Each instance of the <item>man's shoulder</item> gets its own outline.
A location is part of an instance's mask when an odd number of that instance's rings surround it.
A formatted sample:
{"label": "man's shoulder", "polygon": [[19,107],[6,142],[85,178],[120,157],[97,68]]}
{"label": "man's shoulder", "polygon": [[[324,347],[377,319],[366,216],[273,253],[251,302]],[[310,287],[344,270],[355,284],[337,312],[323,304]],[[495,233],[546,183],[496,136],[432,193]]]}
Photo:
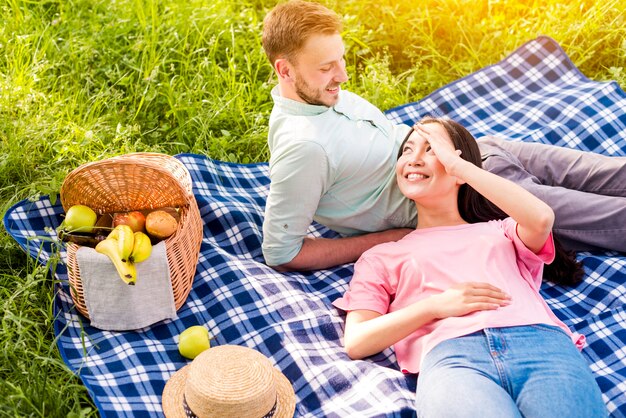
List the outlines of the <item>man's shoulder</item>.
{"label": "man's shoulder", "polygon": [[335,108],[348,107],[358,106],[368,108],[373,108],[379,110],[369,101],[363,97],[356,93],[346,90],[341,90],[339,94],[340,98]]}
{"label": "man's shoulder", "polygon": [[310,115],[297,115],[278,112],[274,112],[270,115],[269,124],[270,130],[280,131],[278,132],[296,130],[300,132],[306,133],[312,128],[317,129],[318,125]]}
{"label": "man's shoulder", "polygon": [[295,148],[302,149],[309,149],[317,147],[325,148],[328,141],[329,132],[325,126],[315,123],[308,118],[303,116],[291,116],[282,116],[277,120],[270,123],[270,127],[268,135],[268,143],[272,152],[276,152],[280,149],[291,149]]}

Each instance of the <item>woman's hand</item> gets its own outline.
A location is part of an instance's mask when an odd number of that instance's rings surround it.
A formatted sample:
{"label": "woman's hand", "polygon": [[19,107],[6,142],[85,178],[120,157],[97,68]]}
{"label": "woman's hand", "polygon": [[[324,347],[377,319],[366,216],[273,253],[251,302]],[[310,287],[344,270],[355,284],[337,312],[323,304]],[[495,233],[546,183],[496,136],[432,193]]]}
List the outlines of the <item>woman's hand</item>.
{"label": "woman's hand", "polygon": [[473,312],[485,310],[494,310],[500,307],[509,305],[511,300],[510,296],[497,287],[485,282],[466,282],[456,284],[441,294],[431,296],[433,302],[435,307],[433,313],[437,319],[441,319],[449,317],[458,317],[466,315]]}
{"label": "woman's hand", "polygon": [[416,124],[414,128],[428,143],[431,150],[446,170],[447,173],[454,176],[458,176],[457,169],[458,166],[465,161],[460,157],[461,151],[455,149],[450,139],[428,125],[441,126],[434,124]]}
{"label": "woman's hand", "polygon": [[347,313],[344,337],[344,342],[348,355],[353,359],[360,359],[376,353],[396,343],[430,322],[448,317],[462,316],[472,312],[483,310],[491,310],[510,304],[510,298],[507,294],[491,284],[480,282],[459,283],[444,292],[415,302],[395,311],[384,314],[369,310],[354,310]]}

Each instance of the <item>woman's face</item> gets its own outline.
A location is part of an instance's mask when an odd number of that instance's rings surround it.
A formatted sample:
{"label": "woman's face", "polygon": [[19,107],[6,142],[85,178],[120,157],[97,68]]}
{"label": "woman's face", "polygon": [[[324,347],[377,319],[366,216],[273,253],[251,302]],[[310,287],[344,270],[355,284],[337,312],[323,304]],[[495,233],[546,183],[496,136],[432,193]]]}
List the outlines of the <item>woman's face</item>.
{"label": "woman's face", "polygon": [[[403,194],[417,203],[425,198],[432,199],[443,196],[448,196],[452,192],[456,193],[458,189],[457,179],[449,175],[431,148],[427,138],[420,132],[414,130],[402,147],[400,156],[396,165],[396,173],[398,186]],[[431,135],[438,135],[444,137],[452,144],[450,137],[444,127],[440,123],[433,122],[425,124]]]}

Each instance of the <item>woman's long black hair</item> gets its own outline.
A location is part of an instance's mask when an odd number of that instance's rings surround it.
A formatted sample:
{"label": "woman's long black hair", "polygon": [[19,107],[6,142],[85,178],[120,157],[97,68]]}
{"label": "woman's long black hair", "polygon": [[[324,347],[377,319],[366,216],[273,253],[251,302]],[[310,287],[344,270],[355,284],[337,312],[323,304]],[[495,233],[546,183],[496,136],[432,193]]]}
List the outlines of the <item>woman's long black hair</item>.
{"label": "woman's long black hair", "polygon": [[[468,223],[473,223],[504,219],[509,216],[507,214],[467,184],[461,184],[459,191],[457,203],[461,217]],[[543,272],[543,279],[561,285],[575,285],[581,281],[584,273],[582,264],[576,260],[575,253],[566,251],[555,236],[554,238],[555,250],[555,260],[550,264],[545,266]],[[461,150],[461,157],[482,169],[482,161],[477,142],[471,133],[459,123],[447,118],[424,118],[419,123],[423,124],[432,123],[438,123],[445,129],[452,141],[455,149]],[[398,158],[402,155],[403,146],[413,131],[412,129],[407,135],[400,147]]]}

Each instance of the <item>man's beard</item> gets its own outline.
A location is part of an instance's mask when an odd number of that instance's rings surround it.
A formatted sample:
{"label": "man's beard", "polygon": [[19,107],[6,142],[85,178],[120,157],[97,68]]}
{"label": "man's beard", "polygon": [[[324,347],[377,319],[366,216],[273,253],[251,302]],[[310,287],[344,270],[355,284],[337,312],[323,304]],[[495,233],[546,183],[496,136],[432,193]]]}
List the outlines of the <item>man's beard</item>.
{"label": "man's beard", "polygon": [[336,103],[336,100],[333,100],[332,103],[325,103],[322,99],[322,95],[325,90],[321,91],[316,91],[310,87],[307,83],[302,81],[298,78],[295,83],[295,87],[296,93],[302,100],[309,104],[314,105],[318,105],[330,107]]}

